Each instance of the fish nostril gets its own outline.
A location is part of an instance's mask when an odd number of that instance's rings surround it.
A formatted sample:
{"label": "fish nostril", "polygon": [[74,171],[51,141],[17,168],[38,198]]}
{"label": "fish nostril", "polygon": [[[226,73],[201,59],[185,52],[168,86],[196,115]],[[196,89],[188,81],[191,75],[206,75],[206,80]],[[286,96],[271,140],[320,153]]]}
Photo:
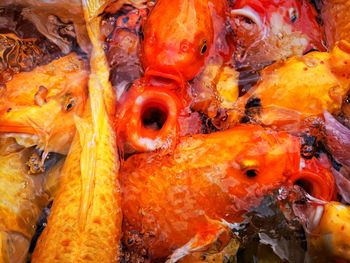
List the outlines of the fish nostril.
{"label": "fish nostril", "polygon": [[166,108],[160,105],[151,105],[153,104],[148,105],[146,104],[143,109],[141,116],[141,118],[142,124],[144,128],[149,129],[156,131],[158,131],[162,129],[168,118],[168,112]]}

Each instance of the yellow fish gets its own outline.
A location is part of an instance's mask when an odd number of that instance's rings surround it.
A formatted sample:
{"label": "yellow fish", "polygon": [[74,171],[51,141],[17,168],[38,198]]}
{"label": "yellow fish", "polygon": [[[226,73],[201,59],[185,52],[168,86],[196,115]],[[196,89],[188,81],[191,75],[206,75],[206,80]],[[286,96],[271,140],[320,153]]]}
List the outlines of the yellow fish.
{"label": "yellow fish", "polygon": [[86,62],[73,52],[71,54],[54,61],[47,65],[38,67],[30,72],[23,72],[15,75],[11,81],[7,83],[0,97],[0,133],[9,133],[19,141],[21,141],[27,137],[31,138],[31,142],[23,143],[27,146],[36,145],[48,152],[55,152],[66,154],[69,148],[75,132],[74,115],[82,115],[87,97],[87,88],[88,74]]}
{"label": "yellow fish", "polygon": [[294,123],[312,116],[322,117],[324,111],[335,113],[341,109],[342,101],[350,89],[350,43],[345,41],[339,41],[330,53],[326,52],[312,52],[307,54],[302,57],[293,57],[285,61],[278,62],[264,69],[261,75],[261,81],[245,95],[238,99],[236,106],[242,117],[242,114],[256,119],[261,123],[265,125],[273,125],[280,126],[289,123]]}
{"label": "yellow fish", "polygon": [[35,232],[35,227],[40,215],[41,211],[48,203],[49,196],[44,191],[43,183],[46,177],[50,177],[53,171],[60,168],[60,162],[46,171],[38,173],[34,175],[28,173],[28,168],[26,165],[26,161],[34,149],[32,148],[25,149],[14,142],[14,139],[0,139],[1,150],[0,153],[0,242],[0,262],[26,262],[27,253],[29,248],[30,242]]}
{"label": "yellow fish", "polygon": [[89,4],[98,4],[94,1],[88,2],[83,2],[89,35],[93,46],[91,57],[91,73],[89,81],[89,89],[90,99],[83,118],[76,117],[77,132],[64,165],[60,182],[60,186],[56,193],[47,226],[39,239],[32,258],[32,263],[41,262],[119,262],[122,214],[120,206],[120,190],[118,179],[119,162],[115,136],[111,123],[110,114],[116,106],[110,96],[112,92],[103,49],[94,30],[99,26],[98,20],[89,21],[89,14],[95,10]]}
{"label": "yellow fish", "polygon": [[[330,202],[328,203],[315,205],[309,212],[310,214],[310,221],[308,239],[309,249],[312,259],[316,262],[350,262],[350,248],[349,244],[350,236],[350,207],[338,202]],[[340,261],[331,261],[337,259]]]}

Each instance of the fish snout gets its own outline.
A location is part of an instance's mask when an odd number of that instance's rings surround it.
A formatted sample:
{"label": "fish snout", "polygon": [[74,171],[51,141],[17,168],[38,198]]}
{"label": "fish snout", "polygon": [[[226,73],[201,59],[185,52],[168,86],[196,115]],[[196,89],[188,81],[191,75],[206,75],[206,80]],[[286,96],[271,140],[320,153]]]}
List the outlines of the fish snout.
{"label": "fish snout", "polygon": [[175,93],[170,90],[159,87],[149,86],[151,87],[146,87],[139,91],[134,92],[135,96],[131,96],[131,101],[126,102],[126,108],[117,128],[117,133],[121,139],[122,148],[126,153],[152,151],[158,149],[166,149],[171,147],[175,141],[178,131],[178,117],[181,106],[181,103],[178,99]]}
{"label": "fish snout", "polygon": [[335,181],[331,171],[323,166],[320,161],[315,158],[308,160],[301,158],[300,172],[295,175],[291,178],[293,184],[301,186],[306,192],[312,196],[325,201],[330,201],[334,199],[336,193],[335,188]]}
{"label": "fish snout", "polygon": [[181,73],[177,71],[173,68],[169,66],[170,67],[164,67],[160,70],[154,67],[148,67],[145,71],[144,76],[147,81],[152,85],[155,86],[164,87],[170,89],[174,89],[183,88],[185,85],[185,81]]}
{"label": "fish snout", "polygon": [[264,24],[264,18],[256,11],[252,8],[248,6],[241,7],[243,8],[235,9],[231,10],[230,15],[230,24],[238,39],[241,45],[246,46],[244,47],[249,47],[253,45],[260,40],[264,39],[264,31],[266,27]]}

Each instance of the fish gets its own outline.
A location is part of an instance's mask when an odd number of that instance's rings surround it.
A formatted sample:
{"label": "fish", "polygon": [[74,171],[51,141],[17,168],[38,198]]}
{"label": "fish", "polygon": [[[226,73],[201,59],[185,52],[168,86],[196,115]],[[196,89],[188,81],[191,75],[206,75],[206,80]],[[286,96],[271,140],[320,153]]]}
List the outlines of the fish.
{"label": "fish", "polygon": [[[271,130],[266,130],[258,125],[238,125],[231,129],[209,134],[199,134],[180,138],[178,143],[172,154],[160,155],[156,152],[133,155],[123,162],[120,170],[121,176],[124,243],[131,254],[146,251],[147,256],[151,261],[160,258],[165,258],[172,254],[169,262],[175,262],[188,253],[207,249],[218,242],[224,245],[229,237],[229,224],[243,221],[242,216],[250,208],[257,205],[264,195],[282,186],[292,185],[298,181],[319,177],[315,185],[315,189],[319,189],[314,194],[319,198],[333,196],[334,190],[334,183],[321,189],[317,184],[322,184],[323,176],[327,177],[327,183],[332,180],[328,173],[324,174],[322,170],[314,167],[320,167],[317,160],[313,161],[315,166],[305,164],[300,155],[300,139],[285,132],[278,132]],[[313,187],[313,181],[309,181]],[[305,179],[303,175],[305,170]]]}
{"label": "fish", "polygon": [[324,124],[325,132],[325,136],[326,146],[329,151],[336,160],[342,164],[350,167],[350,129],[346,127],[339,122],[328,112],[324,112],[325,126]]}
{"label": "fish", "polygon": [[306,227],[307,231],[308,251],[310,259],[314,262],[348,262],[350,259],[350,249],[347,241],[350,239],[350,206],[334,201],[325,203],[319,202],[312,202],[309,206],[305,213],[308,218],[308,224]]}
{"label": "fish", "polygon": [[98,32],[100,21],[98,14],[102,2],[83,0],[84,16],[87,23],[87,29],[92,46],[90,61],[91,74],[89,76],[89,99],[83,115],[74,117],[77,130],[63,168],[60,180],[60,186],[55,193],[55,197],[48,220],[47,226],[40,237],[35,248],[31,262],[120,262],[120,241],[122,233],[121,229],[122,215],[120,202],[121,202],[119,179],[119,159],[114,131],[111,118],[114,113],[116,100],[112,97],[112,89],[109,77],[108,66]]}
{"label": "fish", "polygon": [[342,106],[343,99],[349,91],[350,77],[350,71],[347,64],[350,63],[350,43],[345,41],[339,41],[331,52],[311,52],[301,57],[292,57],[284,61],[277,62],[265,68],[261,74],[261,80],[244,95],[237,100],[235,108],[228,120],[234,123],[236,119],[245,116],[253,119],[259,123],[268,126],[274,125],[280,128],[290,125],[295,125],[297,130],[304,125],[303,122],[309,118],[317,117],[322,119],[324,110],[332,114],[340,111]]}
{"label": "fish", "polygon": [[60,175],[58,188],[57,188],[47,225],[37,242],[31,261],[32,262],[118,262],[121,218],[121,211],[118,207],[119,197],[119,189],[117,180],[118,168],[117,152],[115,146],[115,140],[113,131],[108,123],[108,118],[100,121],[98,130],[93,129],[90,112],[85,112],[83,117],[76,119],[78,131],[75,136]]}
{"label": "fish", "polygon": [[88,72],[88,66],[85,60],[74,53],[72,53],[43,66],[40,66],[29,72],[22,72],[15,75],[11,81],[7,82],[0,98],[0,132],[16,138],[20,141],[28,135],[31,139],[28,146],[37,145],[38,148],[43,149],[47,152],[55,152],[63,154],[67,154],[75,132],[74,115],[80,116],[83,112],[86,102],[88,94],[87,90]]}
{"label": "fish", "polygon": [[167,149],[176,144],[179,131],[179,116],[183,106],[176,93],[170,89],[162,87],[149,85],[146,80],[141,80],[135,83],[120,99],[115,121],[115,128],[117,135],[119,148],[126,153],[153,151],[159,149]]}
{"label": "fish", "polygon": [[172,1],[161,0],[156,2],[149,15],[142,26],[143,34],[141,37],[141,60],[145,73],[145,77],[152,77],[172,80],[182,87],[184,82],[193,79],[203,68],[209,55],[216,50],[215,45],[216,38],[224,28],[225,20],[226,1],[210,1],[212,0],[199,1],[190,0],[182,1],[178,0]]}
{"label": "fish", "polygon": [[324,23],[325,33],[328,45],[332,47],[339,41],[343,40],[350,41],[350,37],[348,32],[350,25],[350,16],[348,11],[350,7],[350,1],[332,0],[327,0],[322,2],[320,14],[323,22]]}
{"label": "fish", "polygon": [[33,152],[34,148],[24,148],[17,144],[13,138],[0,138],[1,149],[0,156],[0,197],[1,195],[0,205],[0,262],[27,262],[27,255],[32,237],[34,236],[36,228],[36,224],[39,219],[42,209],[48,205],[48,196],[45,192],[43,183],[46,178],[51,176],[53,170],[58,169],[62,166],[62,163],[57,163],[40,172],[34,174],[30,173],[30,168],[26,165],[26,161]]}
{"label": "fish", "polygon": [[81,49],[87,53],[90,51],[90,45],[86,30],[84,18],[82,12],[82,4],[80,0],[51,0],[53,1],[39,0],[34,2],[30,0],[4,0],[0,2],[2,7],[20,6],[22,8],[21,15],[25,17],[24,19],[33,23],[39,32],[53,43],[54,43],[61,49],[64,54],[69,54],[72,47],[69,42],[62,34],[64,28],[58,20],[73,22],[67,29],[73,34],[76,35],[76,39]]}
{"label": "fish", "polygon": [[275,1],[263,0],[256,1],[246,0],[239,0],[234,2],[230,12],[231,17],[230,22],[232,28],[236,35],[236,58],[239,62],[244,63],[257,64],[281,59],[289,57],[293,55],[301,55],[311,50],[325,51],[324,38],[323,30],[317,21],[317,13],[313,5],[308,0],[279,0]]}

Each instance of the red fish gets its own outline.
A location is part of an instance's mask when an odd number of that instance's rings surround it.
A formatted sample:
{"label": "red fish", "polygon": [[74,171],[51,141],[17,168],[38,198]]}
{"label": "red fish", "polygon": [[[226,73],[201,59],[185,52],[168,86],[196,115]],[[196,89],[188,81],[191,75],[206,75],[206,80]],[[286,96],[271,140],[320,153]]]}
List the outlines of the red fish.
{"label": "red fish", "polygon": [[[227,131],[181,138],[172,155],[165,155],[161,157],[158,153],[150,153],[134,155],[127,159],[121,169],[121,180],[123,192],[122,205],[124,216],[124,225],[125,241],[131,250],[136,251],[141,248],[148,250],[150,260],[166,257],[175,251],[173,259],[184,253],[207,247],[226,232],[227,228],[222,222],[234,223],[242,220],[242,214],[249,208],[258,204],[263,196],[283,185],[287,186],[304,180],[310,183],[310,191],[319,197],[327,199],[333,196],[334,188],[333,176],[318,167],[318,162],[314,158],[311,164],[301,161],[299,139],[285,132],[277,132],[270,130],[264,130],[261,126],[251,125],[241,125]],[[323,178],[328,183],[322,188],[322,179],[318,180],[314,183],[308,179]],[[140,240],[136,244],[131,241],[136,239]],[[305,178],[304,171],[301,167],[305,167]]]}
{"label": "red fish", "polygon": [[231,12],[231,23],[237,35],[237,42],[243,50],[240,59],[244,60],[249,56],[253,57],[249,60],[257,62],[271,61],[295,55],[300,55],[312,49],[325,50],[323,43],[324,34],[320,26],[317,21],[317,12],[310,2],[306,0],[277,0],[273,1],[267,0],[261,0],[257,1],[249,0],[238,0],[235,3]]}
{"label": "red fish", "polygon": [[[204,66],[208,56],[213,49],[215,39],[218,33],[225,26],[225,13],[226,1],[216,1],[206,0],[202,1],[188,0],[183,1],[179,0],[168,1],[164,0],[159,0],[151,11],[150,15],[143,26],[144,30],[144,39],[142,42],[142,60],[145,71],[145,76],[154,76],[173,80],[178,83],[193,79],[201,70]],[[221,29],[216,27],[220,24]],[[217,23],[218,19],[221,23]]]}

